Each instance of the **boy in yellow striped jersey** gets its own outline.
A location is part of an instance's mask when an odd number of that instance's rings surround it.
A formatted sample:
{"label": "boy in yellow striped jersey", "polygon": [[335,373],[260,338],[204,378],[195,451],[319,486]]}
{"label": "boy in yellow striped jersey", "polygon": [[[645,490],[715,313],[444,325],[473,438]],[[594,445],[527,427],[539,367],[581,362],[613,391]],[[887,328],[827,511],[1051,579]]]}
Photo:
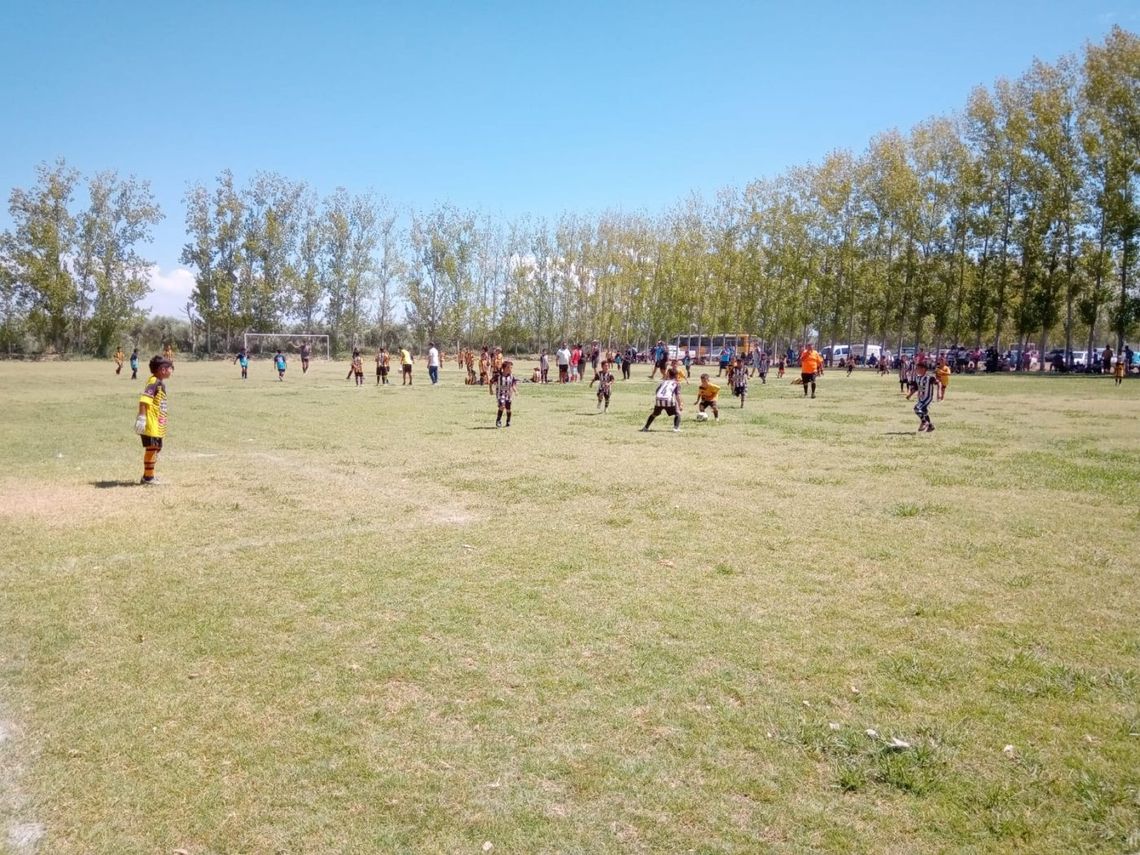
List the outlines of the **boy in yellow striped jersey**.
{"label": "boy in yellow striped jersey", "polygon": [[169,358],[162,356],[154,356],[150,361],[149,366],[151,374],[143,391],[139,398],[135,428],[135,432],[140,435],[144,451],[144,472],[140,483],[147,485],[156,483],[155,471],[158,455],[162,448],[167,424],[167,393],[164,381],[170,377],[173,370],[173,363]]}

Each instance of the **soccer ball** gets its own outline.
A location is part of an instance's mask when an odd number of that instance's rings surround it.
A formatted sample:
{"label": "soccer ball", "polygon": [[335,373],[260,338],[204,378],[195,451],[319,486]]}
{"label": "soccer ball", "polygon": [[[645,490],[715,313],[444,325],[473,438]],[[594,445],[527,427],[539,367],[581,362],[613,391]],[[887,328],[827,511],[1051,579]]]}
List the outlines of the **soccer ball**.
{"label": "soccer ball", "polygon": [[707,413],[703,412],[698,412],[696,415],[696,420],[701,421],[706,421],[709,417]]}

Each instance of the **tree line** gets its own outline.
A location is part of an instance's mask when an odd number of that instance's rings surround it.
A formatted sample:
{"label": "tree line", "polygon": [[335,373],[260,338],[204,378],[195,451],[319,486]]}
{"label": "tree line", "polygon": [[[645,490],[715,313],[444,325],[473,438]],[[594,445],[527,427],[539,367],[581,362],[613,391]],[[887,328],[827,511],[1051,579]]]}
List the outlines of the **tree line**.
{"label": "tree line", "polygon": [[[1021,77],[974,89],[959,112],[926,120],[907,132],[883,131],[858,153],[842,149],[768,179],[720,191],[711,201],[693,196],[656,215],[614,212],[504,221],[442,203],[429,211],[398,210],[383,198],[340,189],[322,199],[306,182],[262,172],[240,187],[230,172],[190,186],[185,195],[187,240],[180,258],[196,278],[182,325],[190,347],[204,353],[233,350],[244,331],[326,332],[339,350],[357,343],[489,343],[529,352],[571,339],[635,344],[689,332],[750,332],[776,347],[803,339],[941,347],[945,344],[1092,347],[1112,337],[1119,348],[1140,322],[1137,237],[1140,225],[1140,38],[1116,27],[1102,41],[1052,64],[1036,61]],[[114,338],[146,329],[137,307],[145,292],[148,263],[137,254],[161,216],[146,182],[102,172],[86,182],[88,207],[72,210],[81,177],[63,162],[40,166],[34,189],[12,191],[9,208],[14,226],[0,238],[0,336],[6,349],[106,352]]]}

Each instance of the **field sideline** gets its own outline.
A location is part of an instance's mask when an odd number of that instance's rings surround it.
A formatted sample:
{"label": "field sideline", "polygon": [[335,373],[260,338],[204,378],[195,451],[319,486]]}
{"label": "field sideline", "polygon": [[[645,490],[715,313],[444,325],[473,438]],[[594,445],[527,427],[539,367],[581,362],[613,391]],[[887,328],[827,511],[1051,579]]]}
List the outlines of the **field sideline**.
{"label": "field sideline", "polygon": [[586,385],[520,386],[513,427],[494,430],[494,400],[448,363],[436,388],[418,364],[413,388],[351,387],[346,363],[317,361],[304,378],[295,359],[281,384],[267,361],[253,362],[248,383],[230,363],[178,362],[170,387],[170,428],[155,487],[139,487],[143,452],[131,428],[142,382],[115,376],[109,362],[0,364],[0,825],[12,853],[621,852],[1132,852],[1140,849],[1140,382],[1084,377],[953,377],[946,402],[933,405],[934,435],[922,435],[894,375],[826,373],[814,401],[784,381],[753,382],[743,411],[723,383],[720,423],[695,423],[696,381],[686,386],[682,434],[662,415],[649,435],[638,432],[653,404],[647,365],[615,385],[610,413],[601,415]]}

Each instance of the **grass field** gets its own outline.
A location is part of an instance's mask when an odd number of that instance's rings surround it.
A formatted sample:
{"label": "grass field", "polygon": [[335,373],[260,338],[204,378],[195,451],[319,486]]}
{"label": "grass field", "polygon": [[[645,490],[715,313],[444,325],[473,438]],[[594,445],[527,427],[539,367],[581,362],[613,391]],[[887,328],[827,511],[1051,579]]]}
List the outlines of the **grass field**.
{"label": "grass field", "polygon": [[602,416],[585,386],[521,386],[513,428],[495,431],[492,399],[447,366],[440,386],[351,388],[344,363],[321,363],[278,384],[268,363],[255,363],[245,385],[229,363],[179,363],[170,384],[171,428],[157,471],[165,486],[140,488],[141,448],[131,429],[140,386],[101,363],[0,364],[0,817],[13,853],[638,852],[1131,852],[1140,849],[1140,381],[1047,377],[954,377],[931,436],[914,434],[917,422],[892,376],[827,374],[813,402],[785,381],[754,384],[744,411],[725,393],[720,423],[695,423],[690,384],[682,434],[673,434],[666,416],[640,434],[654,389],[641,366]]}

